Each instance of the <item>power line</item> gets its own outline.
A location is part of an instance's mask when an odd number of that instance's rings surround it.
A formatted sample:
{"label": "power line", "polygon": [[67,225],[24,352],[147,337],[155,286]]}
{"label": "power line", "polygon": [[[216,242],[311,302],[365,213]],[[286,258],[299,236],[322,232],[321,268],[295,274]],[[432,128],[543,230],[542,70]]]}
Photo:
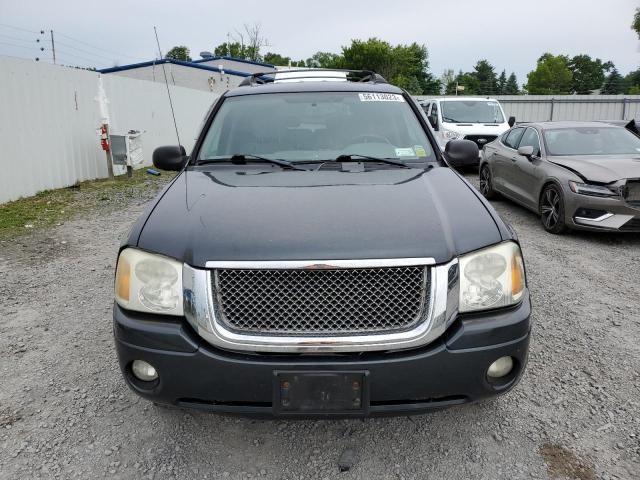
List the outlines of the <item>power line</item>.
{"label": "power line", "polygon": [[[56,44],[59,44],[78,51],[84,53],[91,55],[95,57],[100,57],[107,60],[112,61],[114,60],[113,56],[107,56],[103,54],[96,53],[91,51],[79,48],[69,43],[58,40],[56,40]],[[56,32],[59,36],[60,34]]]}
{"label": "power line", "polygon": [[10,25],[2,23],[0,23],[0,26],[5,26],[3,27],[11,28],[17,30],[23,31],[31,33],[40,34],[44,32],[42,31],[35,31],[23,28]]}
{"label": "power line", "polygon": [[32,46],[28,46],[20,45],[8,42],[0,41],[0,44],[5,45],[11,46],[16,48],[20,48],[30,50],[36,50],[40,52],[43,52],[47,50],[43,47],[38,47],[34,45]]}
{"label": "power line", "polygon": [[94,45],[84,41],[75,38],[60,32],[56,31],[57,34],[64,37],[79,43],[83,44],[92,48],[109,53],[113,55],[117,55],[122,57],[126,57],[138,60],[140,60],[140,57],[136,57],[120,53]]}

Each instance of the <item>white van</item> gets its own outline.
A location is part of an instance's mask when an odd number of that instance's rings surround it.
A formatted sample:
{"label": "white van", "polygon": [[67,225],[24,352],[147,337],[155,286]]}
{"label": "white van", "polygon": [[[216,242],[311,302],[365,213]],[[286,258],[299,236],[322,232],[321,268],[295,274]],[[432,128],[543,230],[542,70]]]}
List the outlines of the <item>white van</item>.
{"label": "white van", "polygon": [[458,96],[427,100],[419,102],[428,118],[439,147],[443,152],[449,140],[464,139],[471,140],[478,144],[480,151],[487,143],[491,142],[515,124],[515,117],[511,117],[507,120],[501,105],[497,100],[489,98]]}

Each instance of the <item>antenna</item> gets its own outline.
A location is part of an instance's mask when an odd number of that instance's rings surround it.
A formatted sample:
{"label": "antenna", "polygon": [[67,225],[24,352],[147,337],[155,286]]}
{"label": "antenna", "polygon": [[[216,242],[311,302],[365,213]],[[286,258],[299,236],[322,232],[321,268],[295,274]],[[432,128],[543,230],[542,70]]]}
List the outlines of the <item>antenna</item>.
{"label": "antenna", "polygon": [[176,135],[178,141],[178,145],[181,145],[175,114],[169,87],[168,82],[167,76],[165,68],[165,62],[163,62],[163,58],[157,32],[156,26],[154,26],[154,31],[157,45],[158,49],[158,53],[160,58],[164,77],[165,81],[165,84],[169,100]]}

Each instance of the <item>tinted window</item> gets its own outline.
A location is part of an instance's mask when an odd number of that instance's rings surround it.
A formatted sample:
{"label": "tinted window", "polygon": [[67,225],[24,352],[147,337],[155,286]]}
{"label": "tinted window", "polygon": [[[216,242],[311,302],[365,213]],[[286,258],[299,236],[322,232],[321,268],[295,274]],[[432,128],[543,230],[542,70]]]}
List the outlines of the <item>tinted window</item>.
{"label": "tinted window", "polygon": [[505,120],[498,102],[485,100],[483,101],[442,101],[441,104],[443,122],[454,123],[503,123]]}
{"label": "tinted window", "polygon": [[504,143],[506,145],[511,148],[516,149],[518,148],[518,144],[524,132],[524,128],[515,128],[509,132]]}
{"label": "tinted window", "polygon": [[604,155],[627,154],[640,154],[640,138],[622,127],[600,127],[596,126],[546,130],[544,134],[548,155]]}
{"label": "tinted window", "polygon": [[537,131],[533,128],[528,128],[523,135],[519,144],[519,147],[528,146],[533,146],[533,155],[538,156],[540,155],[540,148],[539,137]]}
{"label": "tinted window", "polygon": [[213,120],[199,154],[199,159],[224,159],[237,154],[248,154],[294,161],[315,160],[331,160],[342,154],[356,154],[410,161],[436,160],[428,139],[412,109],[401,95],[351,92],[314,92],[310,93],[283,93],[240,96],[227,98]]}

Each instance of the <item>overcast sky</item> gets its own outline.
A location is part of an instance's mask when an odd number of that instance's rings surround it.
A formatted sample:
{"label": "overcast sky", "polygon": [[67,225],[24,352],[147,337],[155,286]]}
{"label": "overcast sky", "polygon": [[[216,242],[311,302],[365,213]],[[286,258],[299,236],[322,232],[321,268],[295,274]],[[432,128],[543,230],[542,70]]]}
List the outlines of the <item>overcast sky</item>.
{"label": "overcast sky", "polygon": [[[307,58],[318,50],[338,52],[354,38],[364,39],[375,36],[393,43],[421,42],[429,48],[431,70],[438,78],[446,68],[469,71],[478,59],[486,58],[500,71],[515,71],[521,84],[540,55],[546,51],[571,55],[582,53],[614,62],[623,75],[640,65],[639,41],[630,27],[634,10],[640,3],[636,0],[540,0],[525,2],[514,0],[400,0],[393,1],[301,0],[244,0],[240,1],[200,0],[186,1],[152,0],[95,2],[87,0],[0,0],[0,54],[32,58],[39,55],[45,60],[50,60],[51,51],[38,52],[35,41],[41,28],[56,32],[58,58],[66,64],[89,65],[100,68],[154,59],[157,53],[152,26],[157,25],[164,52],[174,45],[185,44],[196,58],[201,50],[210,50],[226,40],[227,34],[245,23],[260,23],[270,46],[265,49],[298,59]],[[44,44],[47,50],[50,46],[48,36]]]}

